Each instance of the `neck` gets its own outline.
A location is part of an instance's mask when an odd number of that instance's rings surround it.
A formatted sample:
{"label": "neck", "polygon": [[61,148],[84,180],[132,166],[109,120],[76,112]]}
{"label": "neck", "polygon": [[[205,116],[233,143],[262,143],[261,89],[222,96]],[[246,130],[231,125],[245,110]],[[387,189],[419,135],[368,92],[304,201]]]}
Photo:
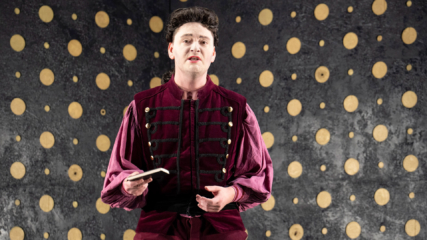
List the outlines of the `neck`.
{"label": "neck", "polygon": [[207,72],[201,75],[193,74],[189,75],[184,73],[179,70],[179,68],[176,68],[174,78],[175,82],[180,88],[186,92],[191,92],[196,90],[202,87],[206,84],[207,79]]}

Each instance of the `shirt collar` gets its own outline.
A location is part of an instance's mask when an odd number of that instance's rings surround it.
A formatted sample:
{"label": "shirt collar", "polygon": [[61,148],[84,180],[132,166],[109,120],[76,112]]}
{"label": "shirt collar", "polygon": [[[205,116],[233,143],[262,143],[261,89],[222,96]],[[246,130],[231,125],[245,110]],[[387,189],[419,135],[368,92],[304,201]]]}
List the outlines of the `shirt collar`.
{"label": "shirt collar", "polygon": [[[197,90],[197,99],[202,99],[206,97],[215,86],[215,85],[212,81],[209,75],[207,74],[206,80],[207,80],[205,85]],[[170,79],[167,84],[175,98],[182,100],[183,98],[184,90],[181,89],[176,83],[174,79],[174,74],[173,73]]]}

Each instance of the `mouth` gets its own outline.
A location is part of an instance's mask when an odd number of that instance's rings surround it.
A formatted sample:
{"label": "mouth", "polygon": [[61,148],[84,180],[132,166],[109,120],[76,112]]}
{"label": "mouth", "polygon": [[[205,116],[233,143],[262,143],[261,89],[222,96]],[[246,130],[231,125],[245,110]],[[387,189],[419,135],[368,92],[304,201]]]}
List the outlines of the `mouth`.
{"label": "mouth", "polygon": [[196,62],[201,61],[200,57],[196,56],[192,56],[187,59],[191,62]]}

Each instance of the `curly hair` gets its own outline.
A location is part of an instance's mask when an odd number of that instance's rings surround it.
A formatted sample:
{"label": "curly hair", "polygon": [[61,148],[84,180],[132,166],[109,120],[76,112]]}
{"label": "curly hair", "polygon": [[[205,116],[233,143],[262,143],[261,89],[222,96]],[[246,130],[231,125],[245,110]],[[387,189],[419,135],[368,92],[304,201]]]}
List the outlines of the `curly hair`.
{"label": "curly hair", "polygon": [[[181,8],[174,10],[171,14],[166,30],[166,39],[168,43],[173,41],[178,28],[187,23],[192,22],[196,22],[201,23],[205,27],[212,33],[214,41],[214,46],[218,46],[219,39],[218,35],[218,31],[219,21],[218,17],[214,11],[206,8],[197,6],[186,8]],[[162,82],[165,83],[169,81],[171,77],[174,73],[174,69],[173,69],[163,74],[162,78]]]}

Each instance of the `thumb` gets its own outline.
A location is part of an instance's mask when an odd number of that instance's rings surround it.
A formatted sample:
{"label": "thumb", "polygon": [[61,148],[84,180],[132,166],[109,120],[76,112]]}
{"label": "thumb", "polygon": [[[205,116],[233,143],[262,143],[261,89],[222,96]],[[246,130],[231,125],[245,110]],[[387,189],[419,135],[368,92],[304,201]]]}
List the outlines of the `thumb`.
{"label": "thumb", "polygon": [[220,187],[218,186],[205,186],[205,189],[210,192],[216,192],[220,190]]}

